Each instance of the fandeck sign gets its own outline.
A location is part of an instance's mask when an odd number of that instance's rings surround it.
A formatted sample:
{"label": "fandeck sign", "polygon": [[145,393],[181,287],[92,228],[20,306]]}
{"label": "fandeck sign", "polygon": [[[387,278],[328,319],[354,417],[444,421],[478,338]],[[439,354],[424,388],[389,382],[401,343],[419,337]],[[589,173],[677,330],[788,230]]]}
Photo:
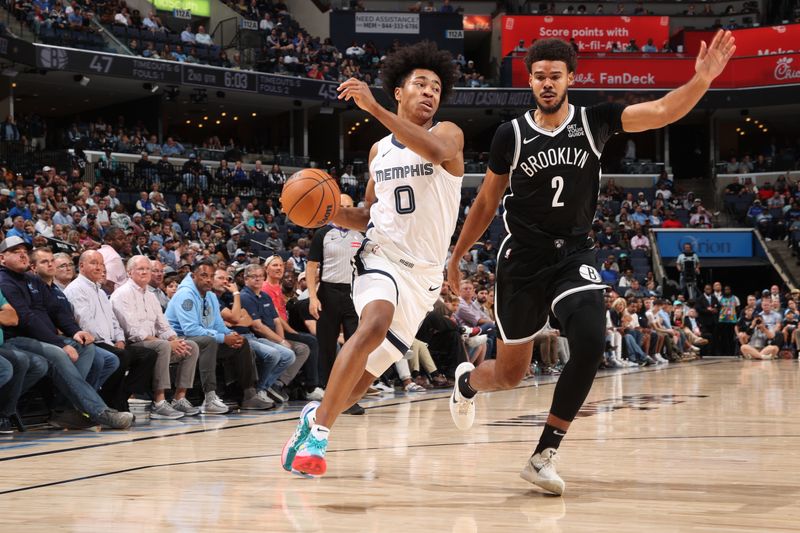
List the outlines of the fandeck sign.
{"label": "fandeck sign", "polygon": [[[626,57],[622,54],[606,54],[602,57],[580,58],[573,88],[646,89],[673,89],[685,83],[694,75],[695,58],[686,58],[654,54],[647,57]],[[754,57],[735,57],[730,61],[725,70],[712,84],[712,88],[739,88],[795,84],[800,84],[800,53]],[[512,67],[513,87],[527,87],[529,75],[522,59],[514,57]]]}
{"label": "fandeck sign", "polygon": [[635,39],[640,48],[651,37],[656,47],[660,47],[663,42],[669,39],[669,16],[638,16],[634,17],[620,16],[502,16],[502,55],[506,56],[514,50],[522,39],[525,47],[530,46],[531,42],[543,38],[560,38],[567,41],[574,38],[581,52],[601,52],[610,51],[613,43],[621,43],[624,47],[631,39]]}

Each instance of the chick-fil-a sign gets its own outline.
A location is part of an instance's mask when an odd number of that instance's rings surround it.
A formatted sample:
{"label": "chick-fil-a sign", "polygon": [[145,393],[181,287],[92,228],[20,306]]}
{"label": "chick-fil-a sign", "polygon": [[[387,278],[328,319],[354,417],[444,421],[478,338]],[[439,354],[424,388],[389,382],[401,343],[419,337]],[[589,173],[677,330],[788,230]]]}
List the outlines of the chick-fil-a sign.
{"label": "chick-fil-a sign", "polygon": [[502,19],[502,52],[505,57],[523,42],[523,47],[528,47],[534,40],[553,37],[569,41],[573,37],[581,52],[602,52],[611,50],[613,43],[621,44],[623,48],[633,39],[640,47],[652,38],[655,47],[660,48],[663,42],[669,39],[669,17],[662,16],[505,16]]}

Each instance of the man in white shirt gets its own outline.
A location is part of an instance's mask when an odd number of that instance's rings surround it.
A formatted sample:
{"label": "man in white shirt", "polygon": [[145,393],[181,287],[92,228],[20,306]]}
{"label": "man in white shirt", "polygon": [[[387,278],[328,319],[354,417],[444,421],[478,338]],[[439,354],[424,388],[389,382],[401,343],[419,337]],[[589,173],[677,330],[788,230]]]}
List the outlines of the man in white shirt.
{"label": "man in white shirt", "polygon": [[131,248],[131,242],[124,230],[116,226],[109,229],[105,236],[103,246],[98,250],[104,259],[106,270],[106,280],[104,284],[104,288],[109,294],[121,286],[128,279],[123,261],[122,254],[129,255]]}
{"label": "man in white shirt", "polygon": [[44,210],[39,214],[39,218],[35,225],[35,229],[37,233],[44,236],[49,238],[54,236],[54,227],[49,210]]}
{"label": "man in white shirt", "polygon": [[115,210],[116,206],[121,203],[117,196],[117,192],[115,188],[111,187],[108,191],[108,195],[105,199],[108,205],[108,209],[112,211]]}
{"label": "man in white shirt", "polygon": [[650,242],[648,237],[643,234],[641,228],[636,230],[636,234],[631,240],[631,247],[633,250],[640,249],[647,251],[649,251],[650,247]]}
{"label": "man in white shirt", "polygon": [[111,302],[100,286],[106,274],[102,255],[95,251],[86,251],[81,256],[79,262],[80,275],[63,291],[73,308],[74,315],[81,329],[94,335],[96,346],[112,353],[119,359],[119,367],[104,383],[100,395],[109,406],[120,411],[129,411],[127,400],[132,393],[147,393],[151,391],[153,367],[156,361],[156,353],[151,349],[126,345],[123,332],[113,312]]}
{"label": "man in white shirt", "polygon": [[183,43],[192,44],[196,44],[196,39],[195,34],[191,30],[191,25],[187,25],[181,33],[180,38]]}
{"label": "man in white shirt", "polygon": [[211,36],[206,33],[204,26],[198,26],[198,30],[194,37],[195,37],[195,43],[209,46],[214,45]]}
{"label": "man in white shirt", "polygon": [[[153,403],[151,407],[151,418],[172,419],[199,414],[200,410],[193,406],[186,397],[186,391],[193,385],[199,354],[199,347],[195,342],[179,338],[167,321],[156,297],[149,289],[152,267],[150,259],[144,256],[134,256],[128,261],[127,268],[130,278],[111,296],[111,302],[114,313],[130,345],[152,349],[158,353],[153,374]],[[165,390],[171,387],[169,365],[173,362],[178,362],[175,397],[169,405],[165,399]]]}

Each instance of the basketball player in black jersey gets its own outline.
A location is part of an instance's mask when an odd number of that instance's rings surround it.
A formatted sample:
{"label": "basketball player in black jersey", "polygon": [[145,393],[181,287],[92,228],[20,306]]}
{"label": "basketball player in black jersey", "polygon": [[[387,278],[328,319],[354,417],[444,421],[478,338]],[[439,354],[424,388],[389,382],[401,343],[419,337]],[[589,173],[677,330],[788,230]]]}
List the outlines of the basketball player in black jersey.
{"label": "basketball player in black jersey", "polygon": [[[476,200],[472,206],[451,258],[462,257],[486,230],[504,195],[505,223],[508,234],[498,250],[495,301],[496,321],[502,340],[498,342],[497,357],[476,367],[463,362],[456,371],[456,385],[450,400],[451,413],[457,428],[468,429],[474,421],[474,395],[479,391],[513,388],[520,382],[531,362],[534,334],[544,326],[552,309],[568,340],[571,356],[557,383],[551,408],[540,441],[520,476],[551,493],[562,495],[565,486],[554,465],[558,446],[588,394],[602,358],[605,342],[605,311],[602,282],[595,266],[594,244],[589,235],[597,201],[601,169],[600,158],[604,145],[617,131],[638,132],[663,127],[682,118],[695,106],[736,50],[732,33],[719,31],[708,46],[703,42],[695,66],[696,74],[686,84],[657,100],[628,106],[609,102],[582,109],[568,103],[567,90],[573,82],[578,58],[569,43],[555,39],[538,39],[525,56],[536,108],[499,127],[492,142],[487,172]],[[459,287],[460,275],[457,260],[450,259],[447,278],[451,287]]]}

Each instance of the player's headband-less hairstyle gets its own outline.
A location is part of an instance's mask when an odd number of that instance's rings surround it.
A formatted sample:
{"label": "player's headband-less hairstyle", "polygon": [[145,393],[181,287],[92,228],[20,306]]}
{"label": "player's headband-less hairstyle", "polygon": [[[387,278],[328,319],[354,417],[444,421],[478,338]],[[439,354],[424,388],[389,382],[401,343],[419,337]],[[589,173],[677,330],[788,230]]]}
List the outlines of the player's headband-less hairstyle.
{"label": "player's headband-less hairstyle", "polygon": [[443,50],[439,50],[436,44],[430,41],[424,41],[411,45],[407,45],[386,56],[381,72],[381,78],[385,89],[393,101],[394,99],[394,89],[403,85],[414,69],[424,69],[432,71],[439,77],[441,84],[440,102],[445,102],[452,90],[455,80],[455,69],[450,52]]}
{"label": "player's headband-less hairstyle", "polygon": [[528,72],[531,73],[532,65],[539,61],[561,61],[566,64],[568,73],[576,71],[577,65],[577,55],[571,44],[560,39],[552,38],[538,40],[530,46],[526,54],[524,60]]}

